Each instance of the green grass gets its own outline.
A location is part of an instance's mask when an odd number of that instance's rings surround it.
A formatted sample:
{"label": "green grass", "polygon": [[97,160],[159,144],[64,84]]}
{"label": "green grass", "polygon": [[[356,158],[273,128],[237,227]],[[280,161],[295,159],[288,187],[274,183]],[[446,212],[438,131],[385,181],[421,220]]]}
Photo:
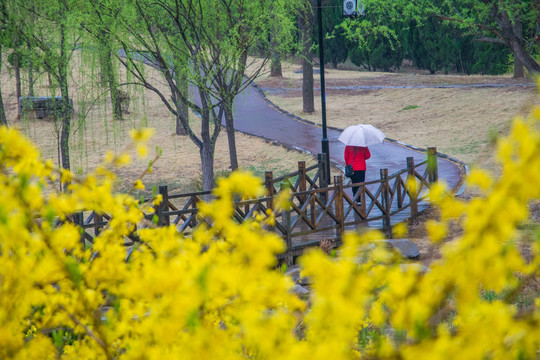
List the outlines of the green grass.
{"label": "green grass", "polygon": [[492,126],[489,128],[488,135],[488,140],[491,145],[495,145],[497,142],[497,141],[501,135],[499,131],[496,126]]}
{"label": "green grass", "polygon": [[273,171],[273,177],[276,178],[295,172],[298,169],[288,169],[284,168],[277,163],[273,160],[264,161],[259,163],[250,165],[243,168],[243,170],[249,171],[255,176],[264,179],[266,171]]}
{"label": "green grass", "polygon": [[404,111],[416,109],[420,107],[419,105],[408,105],[406,106],[401,110]]}
{"label": "green grass", "polygon": [[457,146],[447,148],[450,153],[461,154],[477,154],[480,150],[482,145],[488,144],[488,140],[475,140],[477,141],[471,140],[470,142],[462,141],[459,144],[459,139],[455,139]]}
{"label": "green grass", "polygon": [[494,301],[501,301],[514,304],[519,309],[529,309],[534,306],[536,298],[540,296],[540,292],[536,291],[531,288],[524,288],[519,290],[516,294],[511,294],[507,291],[503,291],[499,293],[492,290],[485,290],[481,292],[481,298],[486,301],[490,303]]}

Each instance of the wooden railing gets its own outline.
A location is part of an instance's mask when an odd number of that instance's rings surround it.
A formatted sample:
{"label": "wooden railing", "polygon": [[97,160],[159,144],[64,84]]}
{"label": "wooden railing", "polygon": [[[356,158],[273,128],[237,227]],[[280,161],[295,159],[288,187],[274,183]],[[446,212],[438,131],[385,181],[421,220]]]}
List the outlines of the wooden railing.
{"label": "wooden railing", "polygon": [[[426,199],[431,184],[437,181],[437,160],[435,148],[429,148],[427,160],[415,165],[413,157],[406,158],[406,168],[389,176],[387,169],[380,169],[380,179],[353,185],[359,187],[356,196],[352,196],[352,182],[345,183],[342,176],[334,176],[333,185],[325,183],[325,157],[320,155],[317,164],[307,168],[304,161],[298,162],[298,171],[275,179],[272,172],[265,172],[265,184],[267,191],[267,197],[235,202],[234,219],[240,223],[252,218],[255,213],[266,214],[267,209],[274,209],[274,199],[277,193],[287,187],[291,189],[290,208],[275,214],[275,224],[270,230],[283,237],[287,245],[287,252],[283,255],[288,262],[305,247],[318,244],[323,238],[340,240],[344,231],[364,224],[385,230],[390,237],[392,224],[414,217],[418,214],[420,206],[427,206]],[[167,186],[159,186],[159,192],[163,197],[161,204],[155,208],[155,214],[145,214],[146,220],[155,222],[159,226],[175,225],[179,232],[189,235],[196,226],[208,220],[198,216],[197,204],[211,192],[197,192],[186,194],[169,194]],[[80,212],[73,217],[73,221],[83,228],[83,242],[93,242],[93,238],[106,226],[111,217],[90,212]],[[417,182],[416,191],[412,191],[406,181],[413,177]]]}

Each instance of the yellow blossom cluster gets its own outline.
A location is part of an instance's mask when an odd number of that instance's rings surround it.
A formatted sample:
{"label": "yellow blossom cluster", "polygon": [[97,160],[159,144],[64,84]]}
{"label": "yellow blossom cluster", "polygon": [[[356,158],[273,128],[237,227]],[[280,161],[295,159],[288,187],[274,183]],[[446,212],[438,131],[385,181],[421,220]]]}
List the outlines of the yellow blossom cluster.
{"label": "yellow blossom cluster", "polygon": [[[219,181],[213,201],[201,204],[199,216],[205,219],[189,238],[179,234],[174,226],[156,228],[139,226],[144,217],[137,201],[127,194],[113,194],[114,173],[107,167],[98,168],[93,174],[80,178],[66,171],[55,172],[50,162],[42,162],[36,148],[13,129],[0,129],[0,359],[239,359],[346,359],[369,358],[422,359],[534,359],[540,355],[540,300],[525,310],[515,306],[515,296],[528,281],[540,275],[540,236],[530,245],[533,256],[525,261],[515,243],[515,229],[527,216],[527,202],[540,196],[540,144],[539,117],[535,111],[529,120],[516,119],[510,136],[500,143],[498,155],[504,169],[497,180],[477,170],[467,180],[485,191],[485,196],[465,203],[448,195],[442,185],[432,189],[431,199],[441,210],[441,222],[428,225],[435,241],[445,238],[447,222],[459,219],[464,225],[464,236],[442,245],[442,257],[427,269],[413,263],[407,264],[378,241],[381,233],[348,234],[336,258],[314,249],[300,259],[303,275],[311,280],[309,299],[293,294],[293,281],[276,268],[276,255],[286,250],[282,239],[261,225],[275,222],[273,213],[259,214],[241,223],[233,218],[233,201],[265,194],[261,182],[248,173],[236,172],[228,179]],[[80,229],[71,222],[74,212],[92,210],[111,219],[94,241],[83,246]],[[51,186],[58,179],[71,182],[66,193],[55,192]],[[150,133],[142,130],[133,134],[134,141],[145,143]],[[108,158],[107,165],[123,163],[121,156]],[[499,295],[493,300],[483,296],[487,291]],[[281,208],[290,192],[279,197]],[[134,182],[135,189],[144,187],[140,179]]]}
{"label": "yellow blossom cluster", "polygon": [[[540,354],[540,297],[528,308],[518,308],[516,304],[519,292],[533,280],[537,281],[540,275],[540,233],[536,227],[536,241],[525,245],[530,247],[534,257],[527,260],[519,253],[516,241],[516,229],[528,216],[528,202],[540,198],[540,108],[527,120],[516,118],[510,135],[499,143],[497,155],[504,171],[496,181],[480,170],[474,170],[467,180],[470,186],[477,186],[485,190],[485,195],[467,202],[456,199],[447,193],[443,184],[436,185],[430,192],[431,201],[440,208],[441,220],[428,223],[427,228],[433,241],[439,241],[446,237],[448,222],[461,221],[464,228],[463,236],[442,246],[442,258],[425,270],[416,264],[402,264],[381,246],[371,250],[365,245],[378,236],[370,234],[361,237],[352,234],[346,239],[341,259],[336,262],[317,252],[304,257],[305,274],[314,280],[314,290],[311,310],[306,314],[307,340],[325,342],[329,347],[314,347],[313,358],[351,359],[356,357],[410,359],[536,359]],[[371,332],[368,342],[360,346],[359,331],[367,328]],[[497,294],[494,300],[483,296],[487,291]]]}

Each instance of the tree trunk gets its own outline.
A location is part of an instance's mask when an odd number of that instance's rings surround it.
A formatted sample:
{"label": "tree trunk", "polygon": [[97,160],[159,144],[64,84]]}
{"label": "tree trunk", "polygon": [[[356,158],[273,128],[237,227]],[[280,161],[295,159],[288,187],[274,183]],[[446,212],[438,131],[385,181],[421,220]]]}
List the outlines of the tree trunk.
{"label": "tree trunk", "polygon": [[[204,141],[202,147],[200,150],[201,163],[202,171],[202,175],[203,191],[211,191],[214,187],[214,155],[213,146],[211,146]],[[205,201],[211,200],[209,196],[205,197]]]}
{"label": "tree trunk", "polygon": [[60,113],[61,127],[60,143],[61,155],[61,164],[62,168],[69,170],[70,168],[70,163],[69,142],[71,122],[71,110],[70,101],[67,82],[67,73],[60,73],[60,78],[59,78],[62,100],[62,104]]}
{"label": "tree trunk", "polygon": [[232,100],[224,103],[224,109],[226,128],[228,139],[229,150],[230,158],[231,170],[234,171],[238,169],[238,162],[236,144],[235,139],[234,118],[232,109],[233,105]]}
{"label": "tree trunk", "polygon": [[[303,79],[302,86],[303,108],[303,112],[308,113],[314,112],[313,70],[311,48],[312,42],[313,22],[314,18],[312,6],[308,6],[300,12],[298,19],[299,37],[301,48],[302,65]],[[314,1],[310,1],[311,4]]]}
{"label": "tree trunk", "polygon": [[34,87],[34,67],[32,53],[30,44],[28,44],[28,52],[29,56],[28,69],[28,84],[29,82],[28,96],[32,97],[35,96]]}
{"label": "tree trunk", "polygon": [[181,118],[181,116],[185,116],[186,119],[188,115],[188,108],[185,102],[180,101],[180,102],[177,107],[177,111],[180,115],[181,111],[183,114],[176,117],[176,135],[183,136],[187,135],[187,132],[182,125]]}
{"label": "tree trunk", "polygon": [[281,60],[281,56],[279,52],[275,51],[272,53],[271,64],[271,70],[270,77],[283,77],[282,72]]}
{"label": "tree trunk", "polygon": [[[102,44],[104,43],[99,43],[99,55],[101,70],[101,77],[102,81],[106,83],[109,90],[113,113],[114,120],[123,120],[123,116],[121,100],[119,95],[118,84],[112,61],[112,49],[107,45]],[[108,38],[103,41],[109,42]]]}
{"label": "tree trunk", "polygon": [[514,39],[510,39],[509,42],[511,50],[514,54],[514,58],[518,61],[522,63],[529,72],[533,74],[540,72],[540,66],[530,55],[526,50],[519,40]]}
{"label": "tree trunk", "polygon": [[[279,50],[275,48],[274,49],[270,55],[271,62],[271,66],[270,77],[283,77],[282,71],[281,60],[281,54]],[[275,41],[275,35],[273,32],[271,35],[272,43],[276,42]],[[273,13],[273,6],[271,6],[270,9],[270,13]],[[275,19],[272,15],[272,21],[275,21]]]}
{"label": "tree trunk", "polygon": [[15,50],[13,54],[13,63],[15,76],[16,88],[17,110],[17,118],[21,117],[20,99],[22,95],[21,82],[20,69],[20,65],[19,56],[16,50]]}
{"label": "tree trunk", "polygon": [[[32,47],[29,41],[26,41],[26,45],[28,60],[28,64],[27,62],[28,68],[28,97],[35,97],[34,84],[34,51],[32,51]],[[30,13],[31,13],[29,21],[32,23],[36,23],[35,9],[35,5],[32,1],[31,9]]]}
{"label": "tree trunk", "polygon": [[[203,179],[203,191],[211,191],[214,187],[214,156],[215,142],[222,125],[214,123],[220,119],[213,119],[214,130],[212,136],[210,134],[210,126],[212,118],[211,117],[213,113],[209,108],[210,100],[209,99],[209,95],[199,88],[199,93],[201,101],[201,136],[202,142],[199,147],[200,149],[201,163]],[[205,197],[207,202],[211,197]]]}
{"label": "tree trunk", "polygon": [[122,103],[120,99],[118,88],[118,83],[112,62],[111,49],[107,48],[107,53],[104,54],[104,58],[105,70],[107,79],[107,83],[109,86],[109,91],[111,95],[111,101],[113,112],[113,116],[115,120],[123,120],[122,111]]}
{"label": "tree trunk", "polygon": [[[1,91],[2,87],[0,83],[0,126],[4,125],[7,126],[7,121],[6,117],[5,112],[2,95]],[[2,46],[0,42],[0,72],[1,74],[2,66]],[[1,77],[0,80],[1,82]]]}
{"label": "tree trunk", "polygon": [[[524,76],[524,67],[523,63],[518,59],[520,58],[515,57],[514,60],[514,65],[513,74],[514,78],[523,78]],[[515,35],[520,38],[522,37],[522,25],[521,16],[518,17],[520,18],[516,18],[513,24],[512,28]]]}
{"label": "tree trunk", "polygon": [[228,140],[230,160],[230,168],[233,172],[238,169],[238,161],[235,136],[236,136],[234,125],[234,117],[233,110],[235,94],[237,95],[242,86],[245,72],[245,68],[247,60],[247,51],[244,51],[239,58],[239,66],[238,73],[230,79],[230,86],[225,87],[231,90],[226,93],[219,111],[218,119],[221,123],[223,114],[225,118],[225,123]]}
{"label": "tree trunk", "polygon": [[183,127],[181,119],[186,119],[188,122],[189,114],[189,108],[187,102],[183,99],[187,99],[189,94],[189,83],[186,77],[175,70],[175,80],[176,86],[179,92],[180,92],[180,96],[176,96],[176,100],[174,101],[178,115],[176,117],[176,135],[184,136],[187,135],[187,130]]}
{"label": "tree trunk", "polygon": [[[71,126],[71,111],[72,113],[68,88],[68,76],[67,72],[68,56],[66,52],[66,48],[65,37],[66,33],[65,24],[60,24],[60,56],[57,63],[58,75],[57,79],[60,87],[62,101],[62,105],[60,114],[61,126],[60,144],[61,152],[61,167],[70,171],[70,158],[69,141]],[[63,190],[67,190],[65,186]]]}
{"label": "tree trunk", "polygon": [[109,79],[109,84],[110,96],[112,105],[113,113],[113,118],[116,120],[123,120],[123,114],[121,100],[119,95],[120,95],[118,88],[116,84],[116,81],[114,80]]}
{"label": "tree trunk", "polygon": [[302,84],[303,108],[303,112],[308,113],[314,113],[314,93],[313,86],[314,82],[313,75],[313,67],[311,62],[303,58],[302,61],[303,81]]}
{"label": "tree trunk", "polygon": [[516,78],[523,78],[524,76],[524,66],[522,62],[516,57],[514,60],[513,77]]}
{"label": "tree trunk", "polygon": [[521,34],[517,34],[514,32],[514,28],[506,10],[502,8],[499,9],[500,15],[498,19],[499,25],[502,31],[502,35],[505,41],[507,41],[514,56],[515,63],[519,62],[532,74],[540,72],[540,66],[530,55],[522,41]]}

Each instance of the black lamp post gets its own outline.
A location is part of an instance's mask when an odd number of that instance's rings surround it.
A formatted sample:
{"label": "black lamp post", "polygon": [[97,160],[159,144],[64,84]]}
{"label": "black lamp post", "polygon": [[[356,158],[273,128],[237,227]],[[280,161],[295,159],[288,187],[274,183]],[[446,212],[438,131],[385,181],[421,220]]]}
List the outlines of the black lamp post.
{"label": "black lamp post", "polygon": [[329,141],[327,137],[326,113],[325,90],[324,65],[324,49],[323,44],[322,21],[322,11],[321,0],[317,0],[318,26],[319,24],[319,51],[320,73],[321,102],[322,122],[322,139],[321,143],[322,149],[322,153],[326,155],[326,168],[327,184],[330,184],[330,164]]}

